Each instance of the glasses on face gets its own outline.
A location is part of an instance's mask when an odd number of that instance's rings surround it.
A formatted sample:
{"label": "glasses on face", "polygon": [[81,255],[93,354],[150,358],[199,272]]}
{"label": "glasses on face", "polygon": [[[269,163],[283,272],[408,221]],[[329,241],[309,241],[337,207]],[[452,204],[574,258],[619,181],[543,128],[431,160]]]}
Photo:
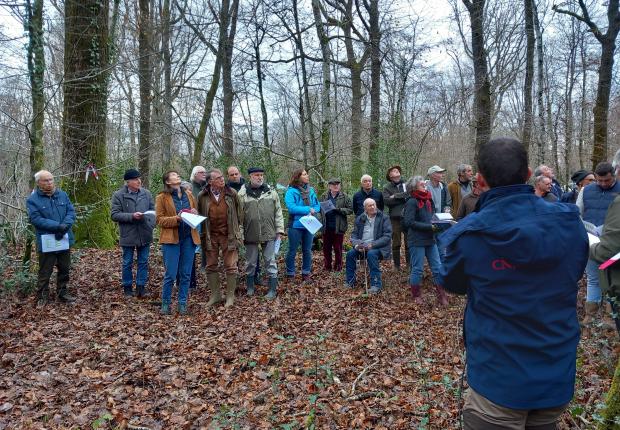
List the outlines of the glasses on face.
{"label": "glasses on face", "polygon": [[222,176],[216,176],[218,177],[214,177],[210,178],[214,181],[217,180],[222,180],[225,178]]}

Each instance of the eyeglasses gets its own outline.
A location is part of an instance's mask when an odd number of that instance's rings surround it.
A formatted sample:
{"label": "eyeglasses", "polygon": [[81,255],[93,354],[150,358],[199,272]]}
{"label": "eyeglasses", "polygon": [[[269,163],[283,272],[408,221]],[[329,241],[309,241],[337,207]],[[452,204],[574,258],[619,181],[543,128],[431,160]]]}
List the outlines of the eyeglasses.
{"label": "eyeglasses", "polygon": [[213,181],[222,179],[223,181],[224,177],[222,176],[218,176],[216,177],[212,177],[211,180],[213,180]]}

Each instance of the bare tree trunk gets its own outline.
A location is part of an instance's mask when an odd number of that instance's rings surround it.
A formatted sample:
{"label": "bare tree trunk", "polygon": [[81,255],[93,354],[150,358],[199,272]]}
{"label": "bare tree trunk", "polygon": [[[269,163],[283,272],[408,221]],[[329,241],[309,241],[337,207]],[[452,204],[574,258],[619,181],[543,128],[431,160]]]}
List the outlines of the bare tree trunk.
{"label": "bare tree trunk", "polygon": [[162,140],[162,148],[163,170],[171,169],[172,163],[172,90],[171,72],[172,68],[170,46],[170,29],[171,11],[170,0],[164,0],[161,10],[161,49],[162,65],[164,73],[164,98],[162,102],[163,131]]}
{"label": "bare tree trunk", "polygon": [[545,157],[545,149],[547,137],[545,119],[544,96],[545,85],[544,78],[544,58],[542,32],[535,2],[532,3],[534,11],[534,23],[536,35],[537,67],[537,95],[538,121],[537,152],[537,165],[544,163]]}
{"label": "bare tree trunk", "polygon": [[262,65],[260,51],[260,43],[257,43],[255,47],[255,53],[257,80],[261,112],[263,145],[266,155],[268,158],[269,164],[271,164],[271,147],[268,132],[268,115],[266,107],[263,86],[263,78]]}
{"label": "bare tree trunk", "polygon": [[375,167],[378,163],[378,151],[380,135],[380,108],[381,90],[380,86],[381,82],[381,52],[380,48],[381,38],[381,32],[380,30],[378,0],[370,0],[368,4],[369,22],[370,56],[371,85],[370,94],[371,101],[370,122],[369,165]]}
{"label": "bare tree trunk", "polygon": [[477,157],[480,147],[490,140],[491,132],[492,109],[491,100],[487,61],[487,54],[484,47],[484,14],[485,0],[462,0],[468,10],[470,16],[472,45],[472,51],[474,71],[475,87],[474,101],[476,122],[475,156]]}
{"label": "bare tree trunk", "polygon": [[533,0],[524,0],[525,29],[527,38],[526,51],[526,70],[524,88],[524,117],[522,137],[522,142],[529,155],[531,143],[533,117],[533,101],[532,92],[534,68],[535,43],[534,22],[534,16],[533,18],[534,9],[532,5]]}
{"label": "bare tree trunk", "polygon": [[[565,89],[565,105],[564,128],[565,132],[564,145],[564,155],[565,169],[563,177],[564,183],[568,183],[570,173],[571,157],[574,135],[573,97],[573,93],[576,80],[575,73],[576,66],[577,40],[577,35],[576,22],[572,19],[571,26],[571,35],[569,43],[569,55],[564,87]],[[556,175],[560,175],[559,170]]]}
{"label": "bare tree trunk", "polygon": [[139,78],[140,108],[139,139],[139,168],[142,174],[142,179],[145,187],[149,187],[150,163],[150,149],[151,103],[152,77],[151,42],[150,31],[151,25],[149,0],[139,0],[138,38],[139,48],[138,70]]}
{"label": "bare tree trunk", "polygon": [[307,123],[307,127],[310,143],[310,159],[308,160],[312,165],[316,165],[316,160],[317,150],[315,133],[309,94],[309,81],[307,76],[306,57],[303,44],[301,28],[300,28],[298,15],[297,0],[292,0],[292,6],[295,28],[294,40],[300,57],[300,62],[302,81],[303,97],[305,106],[304,108],[306,117],[301,119],[302,121]]}
{"label": "bare tree trunk", "polygon": [[589,132],[588,128],[586,95],[587,87],[587,52],[585,44],[585,40],[582,35],[580,43],[580,55],[581,63],[580,61],[581,71],[581,90],[580,113],[580,119],[578,143],[579,168],[583,169],[585,165],[584,145],[586,137]]}
{"label": "bare tree trunk", "polygon": [[233,113],[234,90],[232,82],[232,59],[238,12],[239,0],[233,0],[232,9],[230,13],[230,30],[227,30],[227,35],[225,39],[224,52],[222,68],[223,98],[223,155],[229,159],[234,158]]}
{"label": "bare tree trunk", "polygon": [[331,65],[331,51],[328,36],[323,26],[320,9],[319,0],[312,0],[312,7],[314,16],[317,35],[320,44],[322,56],[322,76],[321,99],[321,138],[320,169],[322,177],[327,177],[327,158],[329,150],[331,123],[331,101],[330,97],[331,75],[330,67]]}
{"label": "bare tree trunk", "polygon": [[64,68],[65,78],[63,87],[64,101],[63,128],[63,155],[64,165],[67,176],[62,185],[76,206],[81,217],[74,229],[77,245],[103,247],[112,247],[115,243],[113,226],[109,217],[109,197],[105,170],[99,170],[98,180],[92,176],[85,182],[85,170],[90,163],[98,170],[106,165],[106,138],[108,73],[109,47],[110,43],[108,31],[109,5],[107,0],[65,0],[65,49]]}

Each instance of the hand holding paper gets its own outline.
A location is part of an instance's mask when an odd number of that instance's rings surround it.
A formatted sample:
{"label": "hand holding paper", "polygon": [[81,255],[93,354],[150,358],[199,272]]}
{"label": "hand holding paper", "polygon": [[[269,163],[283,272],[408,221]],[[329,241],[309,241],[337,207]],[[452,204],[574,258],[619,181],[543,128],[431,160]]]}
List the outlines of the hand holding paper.
{"label": "hand holding paper", "polygon": [[188,225],[193,229],[196,229],[206,218],[206,217],[199,215],[193,214],[189,212],[182,212],[181,215],[181,219]]}

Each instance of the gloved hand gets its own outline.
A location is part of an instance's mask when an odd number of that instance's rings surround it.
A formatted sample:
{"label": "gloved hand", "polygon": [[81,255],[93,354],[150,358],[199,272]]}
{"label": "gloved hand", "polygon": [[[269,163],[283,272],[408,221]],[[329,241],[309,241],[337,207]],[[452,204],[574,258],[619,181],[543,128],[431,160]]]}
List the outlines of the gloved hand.
{"label": "gloved hand", "polygon": [[61,240],[63,238],[64,234],[64,232],[56,232],[55,235],[55,239],[57,240]]}
{"label": "gloved hand", "polygon": [[63,234],[67,232],[69,230],[69,226],[65,224],[61,223],[58,227],[57,230],[58,232]]}

